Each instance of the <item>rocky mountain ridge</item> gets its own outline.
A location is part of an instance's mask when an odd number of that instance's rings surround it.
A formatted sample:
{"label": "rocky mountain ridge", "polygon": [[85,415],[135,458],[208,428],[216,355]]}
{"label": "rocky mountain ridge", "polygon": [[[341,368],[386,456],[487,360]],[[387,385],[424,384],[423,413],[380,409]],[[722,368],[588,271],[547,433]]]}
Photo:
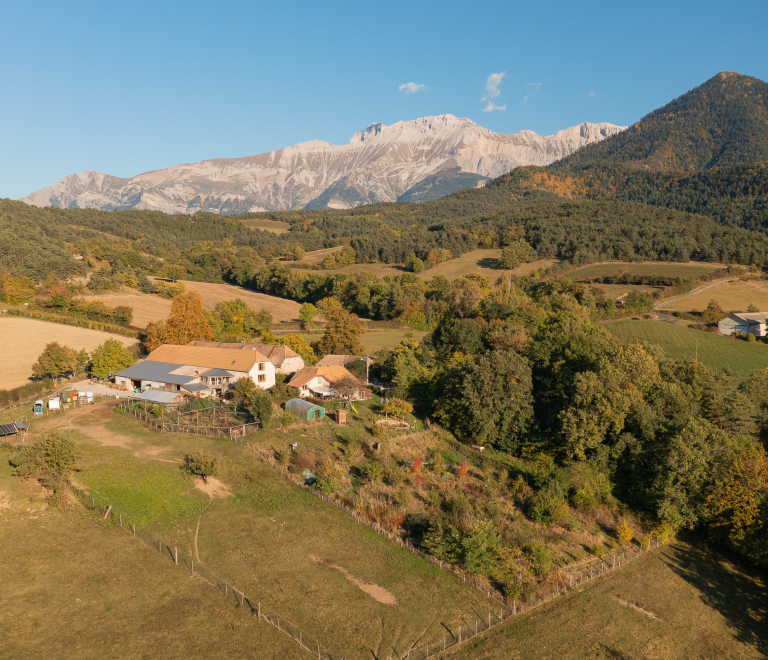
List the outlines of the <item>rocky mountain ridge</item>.
{"label": "rocky mountain ridge", "polygon": [[[129,209],[159,210],[171,213],[192,213],[202,210],[224,213],[309,208],[350,208],[361,204],[396,200],[414,190],[419,201],[482,182],[523,165],[547,165],[625,129],[608,123],[584,123],[544,137],[526,129],[516,134],[497,134],[465,118],[442,115],[395,123],[389,127],[378,122],[354,134],[348,145],[334,145],[318,139],[250,157],[213,159],[147,172],[127,179],[96,172],[77,173],[22,199],[30,205],[66,208]],[[440,179],[440,186],[430,187],[431,177]]]}

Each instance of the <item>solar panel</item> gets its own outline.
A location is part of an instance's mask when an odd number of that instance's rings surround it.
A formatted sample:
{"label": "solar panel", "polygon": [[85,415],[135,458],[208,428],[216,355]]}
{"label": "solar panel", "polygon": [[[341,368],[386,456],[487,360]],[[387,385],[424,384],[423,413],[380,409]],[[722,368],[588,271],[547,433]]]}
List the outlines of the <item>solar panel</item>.
{"label": "solar panel", "polygon": [[12,434],[16,434],[18,428],[13,424],[2,424],[0,427],[0,436]]}

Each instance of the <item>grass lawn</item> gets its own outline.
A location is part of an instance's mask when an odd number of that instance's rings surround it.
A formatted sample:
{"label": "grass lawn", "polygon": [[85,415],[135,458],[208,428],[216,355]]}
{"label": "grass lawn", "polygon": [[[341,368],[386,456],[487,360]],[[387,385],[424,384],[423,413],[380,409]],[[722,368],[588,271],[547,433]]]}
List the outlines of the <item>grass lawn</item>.
{"label": "grass lawn", "polygon": [[659,345],[670,358],[692,357],[696,356],[696,342],[698,338],[698,359],[708,367],[719,371],[728,367],[744,378],[749,377],[754,370],[768,367],[768,346],[761,344],[750,344],[739,340],[717,336],[713,334],[670,323],[641,320],[630,320],[603,324],[602,327],[626,343],[644,341]]}
{"label": "grass lawn", "polygon": [[667,262],[607,262],[609,263],[594,264],[570,271],[564,274],[570,279],[577,280],[601,277],[618,276],[621,272],[639,276],[690,277],[703,275],[723,267],[723,264],[694,262],[683,263]]}
{"label": "grass lawn", "polygon": [[513,619],[446,655],[464,660],[487,660],[501,658],[514,658],[522,660],[618,659],[675,660],[729,658],[764,658],[768,652],[768,591],[764,578],[741,569],[715,553],[706,551],[690,542],[676,541],[587,586],[584,590],[575,590],[526,615]]}
{"label": "grass lawn", "polygon": [[266,230],[278,234],[287,233],[290,229],[290,223],[268,219],[260,218],[254,218],[250,219],[243,219],[239,220],[240,223],[249,228]]}

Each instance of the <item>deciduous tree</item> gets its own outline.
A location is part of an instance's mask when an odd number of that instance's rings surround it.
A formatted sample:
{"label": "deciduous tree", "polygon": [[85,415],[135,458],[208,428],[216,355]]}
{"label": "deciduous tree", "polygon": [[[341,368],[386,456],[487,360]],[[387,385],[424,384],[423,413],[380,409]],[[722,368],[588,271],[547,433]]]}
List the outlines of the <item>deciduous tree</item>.
{"label": "deciduous tree", "polygon": [[50,342],[46,347],[32,368],[33,375],[38,378],[46,378],[44,377],[56,378],[64,374],[70,373],[74,373],[77,367],[78,355],[74,349],[61,345],[57,342]]}
{"label": "deciduous tree", "polygon": [[91,357],[91,373],[98,378],[106,378],[134,364],[135,360],[133,355],[119,340],[113,339],[108,339],[94,350]]}

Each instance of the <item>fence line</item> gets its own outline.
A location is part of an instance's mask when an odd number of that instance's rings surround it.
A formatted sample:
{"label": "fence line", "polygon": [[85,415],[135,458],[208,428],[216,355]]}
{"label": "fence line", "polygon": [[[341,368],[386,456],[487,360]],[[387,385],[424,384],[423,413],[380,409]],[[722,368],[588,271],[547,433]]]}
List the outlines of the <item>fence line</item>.
{"label": "fence line", "polygon": [[250,596],[243,590],[236,587],[206,566],[200,564],[196,565],[191,557],[179,557],[178,547],[154,536],[144,535],[142,531],[137,532],[135,525],[123,514],[114,510],[114,506],[102,507],[96,502],[95,497],[88,497],[81,491],[76,489],[75,491],[84,507],[128,533],[187,571],[218,590],[220,594],[237,607],[246,608],[261,621],[271,625],[306,651],[320,660],[339,660],[338,656],[332,656],[327,647],[316,639],[309,635],[288,619],[280,617],[273,611],[270,615],[257,597]]}
{"label": "fence line", "polygon": [[[624,566],[650,550],[626,546],[620,554],[594,558],[574,569],[561,571],[535,591],[527,602],[506,598],[459,567],[440,560],[422,551],[407,540],[392,534],[378,525],[365,519],[354,510],[298,480],[286,469],[276,461],[270,452],[232,436],[233,441],[237,442],[265,460],[270,466],[296,486],[340,510],[372,530],[415,555],[428,561],[440,570],[447,572],[478,589],[499,608],[499,615],[489,610],[487,624],[473,613],[470,618],[470,622],[474,619],[474,630],[464,617],[460,617],[467,627],[457,626],[456,634],[451,630],[451,641],[445,635],[441,641],[432,635],[432,642],[419,645],[412,645],[401,654],[396,649],[392,649],[398,660],[410,660],[413,652],[413,660],[434,658],[451,648],[485,632],[511,618],[528,612],[571,590]],[[213,577],[214,582],[207,581],[218,588],[226,598],[234,598],[236,603],[243,607],[247,604],[255,615],[288,636],[304,649],[321,659],[334,660],[327,648],[317,642],[307,643],[308,638],[298,627],[284,619],[267,616],[259,602],[223,581],[206,567],[196,570],[191,560],[189,566],[182,560],[187,569],[198,575],[206,573]],[[171,560],[179,561],[166,543],[165,548]],[[156,546],[163,553],[162,542],[156,541],[148,545]],[[145,414],[138,410],[136,416],[142,419]],[[656,536],[656,548],[661,544]],[[105,519],[111,512],[107,509]]]}

